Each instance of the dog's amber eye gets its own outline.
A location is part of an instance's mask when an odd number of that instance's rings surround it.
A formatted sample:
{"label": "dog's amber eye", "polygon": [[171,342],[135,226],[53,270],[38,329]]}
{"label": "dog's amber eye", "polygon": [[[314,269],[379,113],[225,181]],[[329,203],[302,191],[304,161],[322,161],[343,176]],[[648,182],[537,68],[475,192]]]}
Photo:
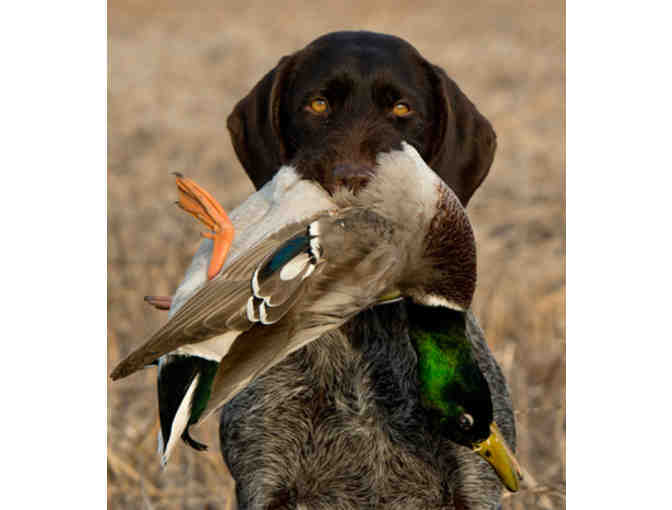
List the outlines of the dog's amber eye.
{"label": "dog's amber eye", "polygon": [[321,114],[325,113],[328,109],[328,103],[326,99],[320,97],[312,100],[310,103],[308,108],[312,113]]}
{"label": "dog's amber eye", "polygon": [[399,102],[394,105],[394,106],[392,110],[393,114],[398,117],[404,117],[408,116],[411,112],[409,105],[403,102]]}

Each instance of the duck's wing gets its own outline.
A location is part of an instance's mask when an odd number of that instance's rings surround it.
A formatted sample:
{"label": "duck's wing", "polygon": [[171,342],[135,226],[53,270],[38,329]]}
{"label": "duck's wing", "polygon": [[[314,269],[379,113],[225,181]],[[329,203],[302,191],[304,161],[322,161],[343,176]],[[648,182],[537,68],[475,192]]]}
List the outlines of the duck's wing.
{"label": "duck's wing", "polygon": [[[293,224],[264,240],[243,254],[221,274],[208,282],[185,302],[183,306],[144,344],[119,363],[110,376],[115,380],[125,377],[144,367],[165,354],[178,350],[218,361],[238,335],[258,322],[269,323],[278,320],[292,304],[292,298],[299,289],[308,273],[314,271],[314,265],[309,256],[301,252],[301,248],[310,249],[309,225],[316,220],[315,216],[299,224]],[[269,302],[274,307],[267,312],[266,306]],[[278,286],[278,279],[284,284]],[[305,266],[298,267],[307,260]]]}
{"label": "duck's wing", "polygon": [[202,421],[233,398],[254,379],[282,361],[293,352],[340,326],[364,309],[382,302],[398,299],[395,288],[405,263],[400,246],[392,242],[388,234],[396,227],[382,217],[365,209],[354,209],[339,218],[322,219],[313,225],[319,239],[323,262],[316,267],[308,285],[299,289],[301,303],[290,310],[287,319],[262,327],[253,327],[239,336],[221,361],[213,382],[210,396],[206,407],[197,421]]}
{"label": "duck's wing", "polygon": [[[326,212],[285,228],[264,240],[243,254],[218,276],[204,285],[143,345],[133,352],[116,367],[110,376],[115,380],[129,375],[158,359],[162,355],[173,352],[194,355],[217,361],[224,357],[238,336],[256,324],[271,325],[279,322],[304,294],[308,286],[320,281],[322,272],[321,266],[327,262],[322,241],[329,245],[331,262],[343,268],[345,278],[353,278],[347,274],[350,266],[361,259],[376,246],[375,234],[369,239],[363,239],[362,232],[367,230],[369,220],[377,216],[356,208],[351,208],[332,213]],[[353,304],[354,309],[363,306],[358,302]]]}

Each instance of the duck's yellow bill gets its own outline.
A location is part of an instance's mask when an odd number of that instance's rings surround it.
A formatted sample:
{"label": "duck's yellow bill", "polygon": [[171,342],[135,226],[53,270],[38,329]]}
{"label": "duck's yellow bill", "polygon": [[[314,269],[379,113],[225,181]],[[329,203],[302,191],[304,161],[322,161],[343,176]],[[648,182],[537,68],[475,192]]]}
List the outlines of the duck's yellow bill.
{"label": "duck's yellow bill", "polygon": [[473,450],[489,462],[507,489],[512,492],[516,492],[519,488],[519,482],[522,478],[519,465],[514,455],[509,448],[506,442],[495,423],[493,422],[490,427],[491,433],[487,439],[474,445]]}

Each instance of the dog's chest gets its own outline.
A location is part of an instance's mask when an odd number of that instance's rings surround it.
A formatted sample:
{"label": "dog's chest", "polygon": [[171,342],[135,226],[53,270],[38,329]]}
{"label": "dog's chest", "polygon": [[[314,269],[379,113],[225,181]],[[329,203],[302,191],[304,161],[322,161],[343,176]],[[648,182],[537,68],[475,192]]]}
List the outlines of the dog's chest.
{"label": "dog's chest", "polygon": [[[491,510],[501,491],[501,485],[488,464],[467,449],[435,436],[429,430],[418,400],[416,357],[405,329],[405,313],[402,305],[392,304],[365,311],[344,328],[306,346],[256,380],[223,409],[220,432],[223,455],[236,482],[239,510],[264,509],[346,510],[355,509],[451,509]],[[512,441],[512,420],[509,401],[495,401],[499,427]],[[479,335],[477,357],[485,359],[483,352],[487,347]],[[501,379],[500,370],[490,370],[496,378]]]}
{"label": "dog's chest", "polygon": [[[237,483],[240,508],[310,508],[339,509],[362,508],[442,508],[450,497],[443,486],[441,468],[432,452],[440,446],[429,444],[418,413],[414,382],[415,356],[410,345],[403,345],[403,340],[387,338],[383,330],[377,331],[378,319],[351,325],[359,330],[357,335],[336,332],[304,348],[257,380],[224,409],[221,431],[223,453]],[[372,341],[372,335],[383,336]]]}

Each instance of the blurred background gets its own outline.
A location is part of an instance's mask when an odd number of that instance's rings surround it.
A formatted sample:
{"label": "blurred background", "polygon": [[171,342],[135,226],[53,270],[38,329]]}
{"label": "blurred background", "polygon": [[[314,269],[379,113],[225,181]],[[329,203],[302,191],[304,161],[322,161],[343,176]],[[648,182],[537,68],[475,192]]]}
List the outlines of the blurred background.
{"label": "blurred background", "polygon": [[[254,0],[232,1],[108,0],[109,74],[108,105],[108,370],[160,325],[166,313],[153,310],[142,301],[145,294],[173,294],[200,240],[197,222],[172,205],[177,196],[171,172],[182,171],[214,194],[227,209],[233,208],[254,190],[233,152],[225,122],[233,107],[282,56],[301,48],[326,31],[364,29],[398,35],[413,44],[429,61],[444,68],[495,127],[499,146],[490,174],[467,208],[477,236],[479,279],[474,308],[512,389],[518,429],[518,457],[527,472],[528,489],[504,498],[504,509],[565,508],[565,381],[564,2],[519,0],[408,2],[374,0],[336,6],[333,2],[287,0],[277,3]],[[108,386],[108,507],[161,509],[226,508],[233,485],[219,453],[216,419],[194,431],[194,436],[211,446],[205,454],[179,447],[163,472],[156,454],[157,410],[153,369]]]}

